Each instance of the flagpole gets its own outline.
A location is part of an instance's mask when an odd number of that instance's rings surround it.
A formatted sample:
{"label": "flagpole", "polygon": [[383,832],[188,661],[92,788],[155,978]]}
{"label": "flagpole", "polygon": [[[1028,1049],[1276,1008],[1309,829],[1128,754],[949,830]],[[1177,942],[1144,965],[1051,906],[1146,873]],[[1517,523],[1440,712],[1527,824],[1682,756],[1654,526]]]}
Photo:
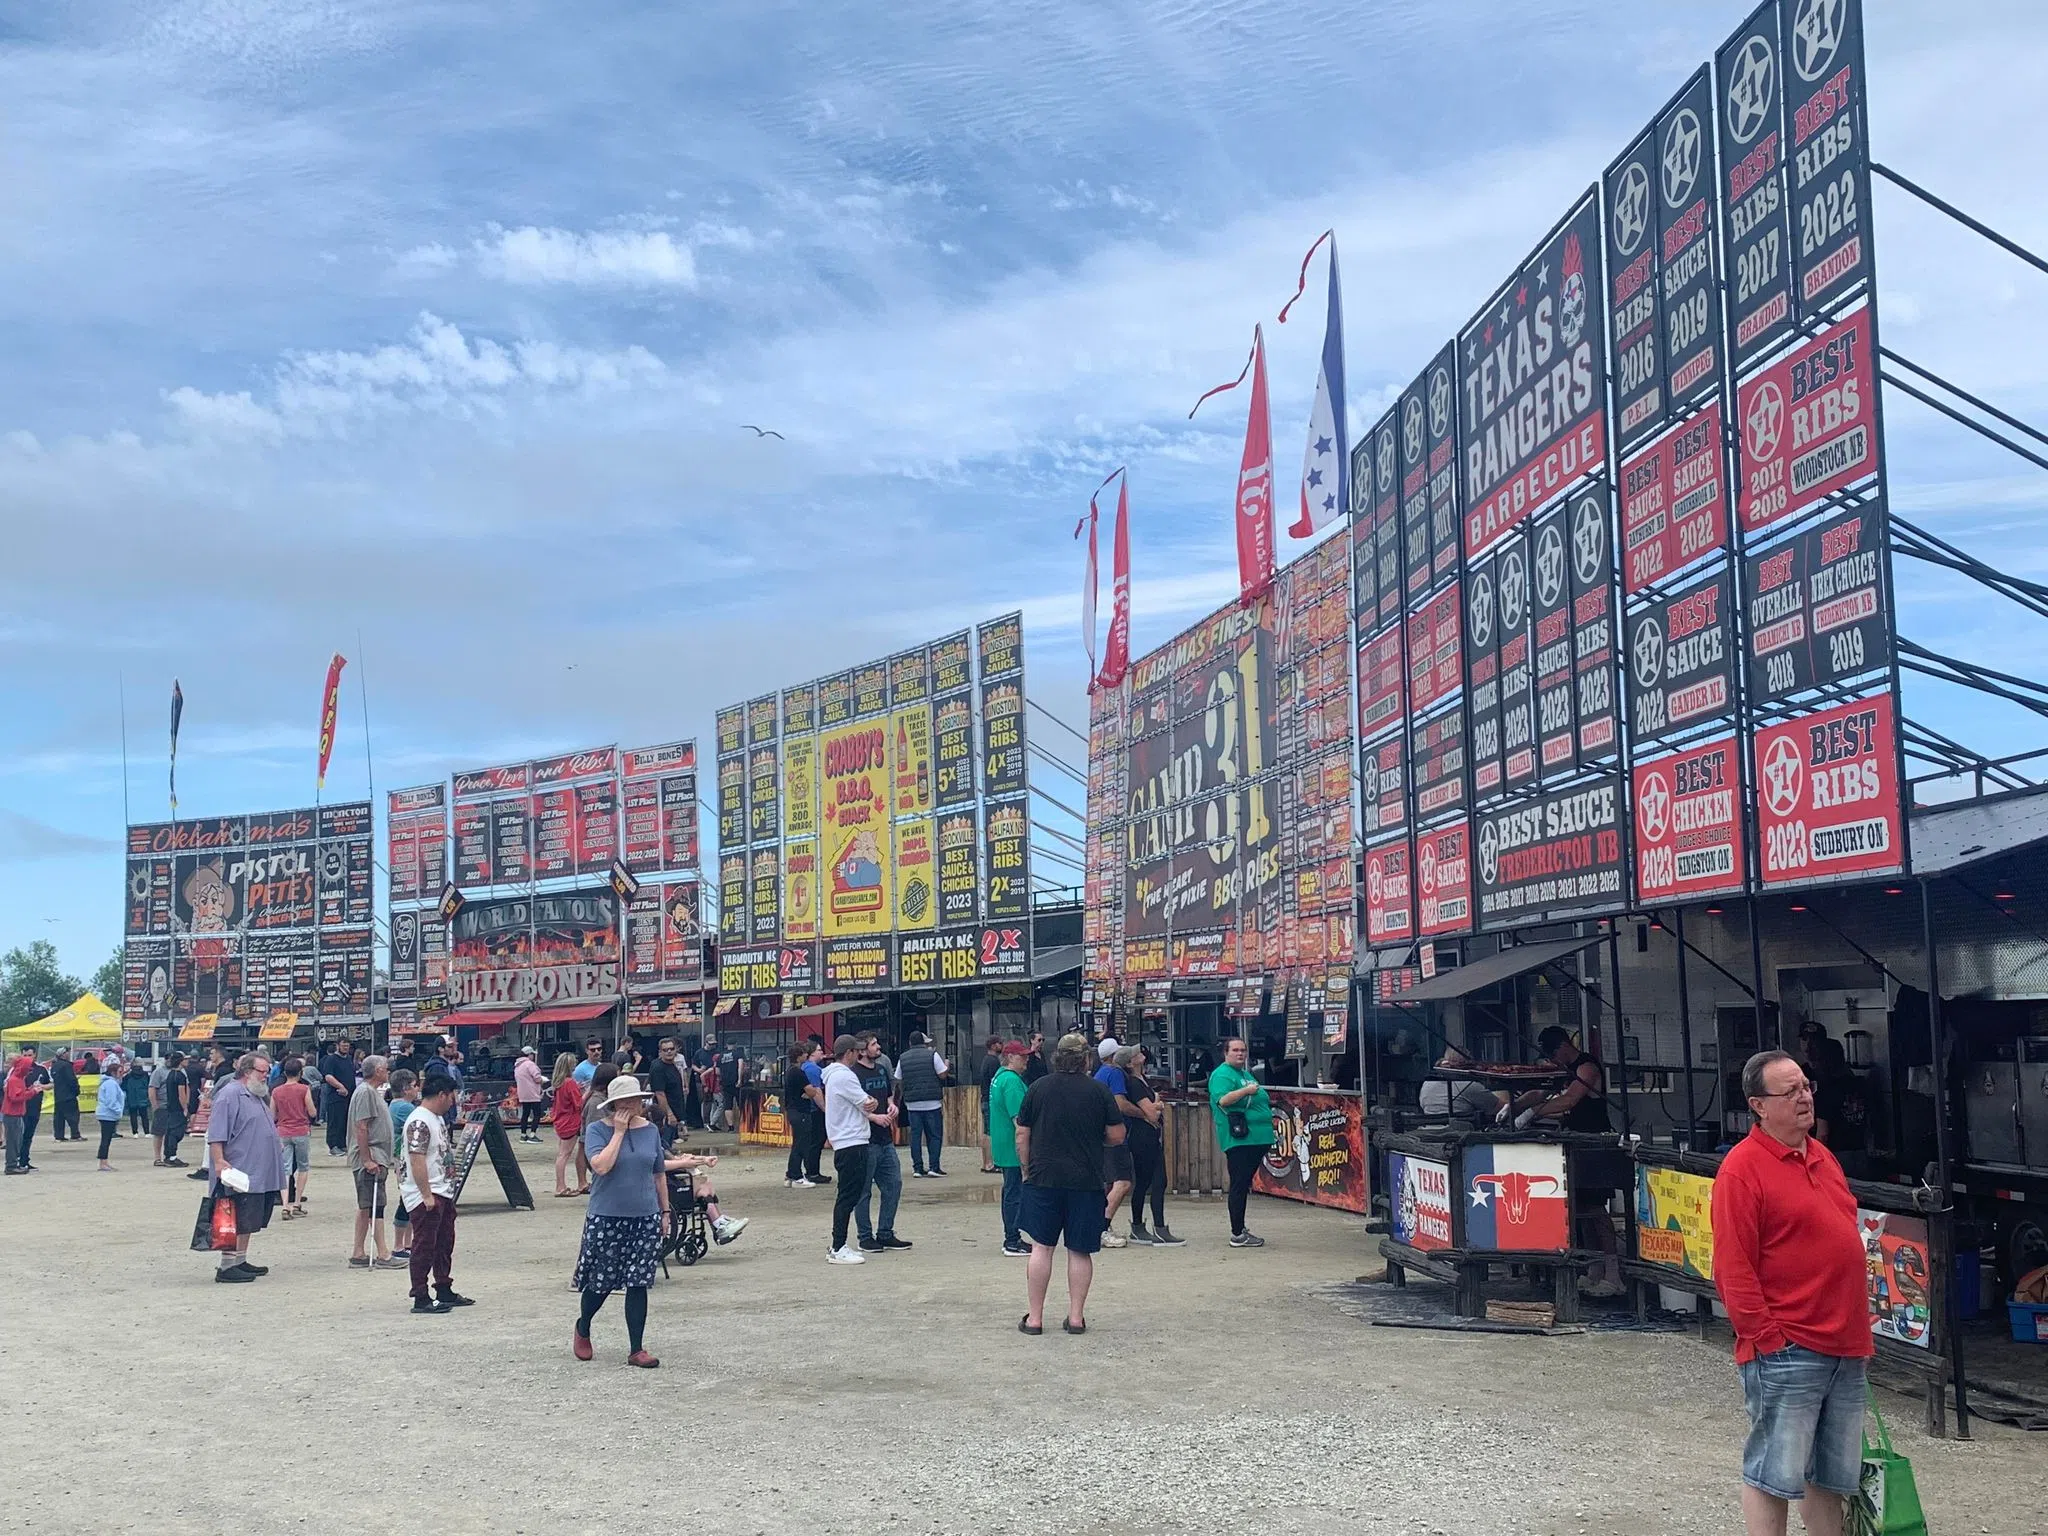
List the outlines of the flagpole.
{"label": "flagpole", "polygon": [[122,758],[124,830],[132,821],[129,796],[130,792],[128,750],[125,709],[125,676],[117,671],[117,694],[119,701],[121,754]]}

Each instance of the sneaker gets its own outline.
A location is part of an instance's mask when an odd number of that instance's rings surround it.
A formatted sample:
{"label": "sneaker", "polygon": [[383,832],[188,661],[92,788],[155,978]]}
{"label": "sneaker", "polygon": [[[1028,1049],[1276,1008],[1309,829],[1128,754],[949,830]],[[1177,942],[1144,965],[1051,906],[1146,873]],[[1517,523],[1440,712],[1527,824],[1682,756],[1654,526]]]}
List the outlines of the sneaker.
{"label": "sneaker", "polygon": [[366,1257],[350,1257],[347,1261],[349,1267],[359,1269],[369,1269],[372,1263],[371,1259]]}
{"label": "sneaker", "polygon": [[925,1170],[916,1167],[913,1171],[913,1177],[922,1179],[928,1176]]}
{"label": "sneaker", "polygon": [[412,1314],[418,1315],[444,1314],[453,1309],[444,1301],[436,1301],[425,1298],[415,1298],[410,1309]]}
{"label": "sneaker", "polygon": [[894,1233],[878,1234],[878,1241],[882,1248],[890,1250],[909,1250],[913,1245],[911,1241],[900,1239]]}
{"label": "sneaker", "polygon": [[252,1283],[257,1277],[238,1266],[230,1268],[216,1270],[215,1283]]}
{"label": "sneaker", "polygon": [[714,1241],[720,1245],[728,1244],[741,1235],[749,1223],[750,1218],[722,1216],[712,1224],[712,1233]]}
{"label": "sneaker", "polygon": [[815,1187],[812,1181],[806,1178],[799,1178],[794,1180],[785,1179],[785,1188],[808,1188]]}
{"label": "sneaker", "polygon": [[466,1307],[476,1305],[474,1300],[452,1290],[439,1291],[436,1298],[444,1306],[454,1308]]}
{"label": "sneaker", "polygon": [[412,1251],[408,1248],[395,1250],[391,1254],[391,1259],[409,1264]]}
{"label": "sneaker", "polygon": [[1130,1229],[1128,1239],[1130,1244],[1147,1246],[1154,1245],[1156,1240],[1148,1229],[1140,1223],[1133,1223]]}
{"label": "sneaker", "polygon": [[188,1166],[187,1161],[181,1158],[173,1157],[163,1161],[160,1166],[168,1167],[183,1168]]}
{"label": "sneaker", "polygon": [[864,1255],[849,1246],[828,1252],[828,1263],[839,1264],[861,1264],[867,1262]]}
{"label": "sneaker", "polygon": [[1229,1246],[1237,1248],[1245,1248],[1262,1245],[1259,1239],[1247,1231],[1234,1234],[1229,1238]]}
{"label": "sneaker", "polygon": [[883,1243],[876,1237],[865,1237],[857,1239],[857,1245],[862,1253],[879,1253],[885,1251]]}
{"label": "sneaker", "polygon": [[945,1177],[949,1176],[946,1171],[941,1168],[935,1167],[929,1171],[930,1176],[935,1177]]}
{"label": "sneaker", "polygon": [[[207,1180],[210,1176],[209,1171],[202,1168],[193,1171],[186,1176],[191,1180]],[[32,1172],[35,1165],[29,1165]]]}
{"label": "sneaker", "polygon": [[832,1177],[821,1174],[810,1179],[809,1181],[812,1185],[821,1187],[831,1185],[833,1181]]}
{"label": "sneaker", "polygon": [[1129,1246],[1129,1239],[1112,1231],[1104,1233],[1101,1239],[1102,1246],[1106,1248],[1123,1248]]}
{"label": "sneaker", "polygon": [[269,1267],[253,1264],[244,1260],[237,1264],[235,1268],[245,1271],[251,1275],[259,1277],[270,1273]]}
{"label": "sneaker", "polygon": [[1004,1256],[1015,1257],[1029,1257],[1031,1251],[1029,1246],[1023,1245],[1012,1246],[1006,1242],[1001,1250]]}
{"label": "sneaker", "polygon": [[1184,1246],[1186,1240],[1173,1234],[1167,1226],[1161,1224],[1151,1228],[1151,1237],[1154,1244],[1161,1246]]}
{"label": "sneaker", "polygon": [[409,1269],[409,1253],[403,1257],[395,1253],[382,1258],[374,1260],[371,1267],[377,1270]]}

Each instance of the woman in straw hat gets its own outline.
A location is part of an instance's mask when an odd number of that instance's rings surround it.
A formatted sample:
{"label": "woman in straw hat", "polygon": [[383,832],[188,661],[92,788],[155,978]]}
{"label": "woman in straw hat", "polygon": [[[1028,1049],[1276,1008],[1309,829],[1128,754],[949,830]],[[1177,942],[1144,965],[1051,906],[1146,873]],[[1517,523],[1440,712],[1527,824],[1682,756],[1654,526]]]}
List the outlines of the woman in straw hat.
{"label": "woman in straw hat", "polygon": [[660,1361],[642,1346],[649,1288],[654,1277],[667,1210],[668,1195],[661,1136],[648,1116],[649,1093],[633,1075],[619,1074],[606,1087],[602,1109],[585,1127],[585,1147],[594,1180],[573,1284],[581,1295],[581,1312],[574,1331],[573,1352],[580,1361],[594,1358],[590,1330],[593,1318],[614,1290],[623,1290],[630,1349],[627,1363],[638,1368],[656,1368]]}

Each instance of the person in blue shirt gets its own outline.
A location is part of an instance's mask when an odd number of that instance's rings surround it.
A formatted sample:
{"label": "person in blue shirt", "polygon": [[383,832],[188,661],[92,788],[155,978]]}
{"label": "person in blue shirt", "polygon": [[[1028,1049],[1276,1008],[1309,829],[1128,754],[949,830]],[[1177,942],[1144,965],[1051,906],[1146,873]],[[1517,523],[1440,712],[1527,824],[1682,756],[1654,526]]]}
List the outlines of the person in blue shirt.
{"label": "person in blue shirt", "polygon": [[587,1089],[602,1058],[604,1050],[603,1040],[593,1037],[584,1043],[584,1059],[573,1069],[572,1076],[580,1085]]}
{"label": "person in blue shirt", "polygon": [[[1104,1247],[1128,1247],[1128,1238],[1114,1231],[1112,1225],[1116,1213],[1134,1187],[1135,1173],[1131,1151],[1127,1142],[1105,1147],[1105,1181],[1107,1185],[1105,1229],[1101,1240]],[[1111,1036],[1097,1047],[1100,1064],[1093,1076],[1110,1091],[1121,1114],[1134,1117],[1138,1112],[1127,1096],[1128,1084],[1125,1072],[1114,1060],[1119,1044]]]}
{"label": "person in blue shirt", "polygon": [[114,1171],[108,1156],[112,1140],[119,1132],[119,1126],[126,1113],[127,1096],[122,1081],[127,1068],[122,1060],[110,1057],[103,1067],[97,1091],[96,1113],[100,1134],[98,1165],[99,1171]]}

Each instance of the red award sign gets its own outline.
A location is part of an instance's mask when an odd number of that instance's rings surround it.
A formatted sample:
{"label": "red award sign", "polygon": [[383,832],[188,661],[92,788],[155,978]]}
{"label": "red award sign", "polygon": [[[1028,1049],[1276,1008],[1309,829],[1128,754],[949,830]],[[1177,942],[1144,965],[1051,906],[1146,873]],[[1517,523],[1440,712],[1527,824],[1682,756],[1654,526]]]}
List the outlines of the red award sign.
{"label": "red award sign", "polygon": [[1472,927],[1471,864],[1471,839],[1469,823],[1463,821],[1416,835],[1416,867],[1420,895],[1418,933],[1424,937],[1471,932]]}
{"label": "red award sign", "polygon": [[1810,883],[1903,868],[1902,818],[1893,699],[1886,693],[1841,704],[1757,730],[1753,744],[1764,886]]}
{"label": "red award sign", "polygon": [[1864,306],[1739,386],[1737,408],[1740,468],[1739,513],[1744,531],[1753,534],[1876,472],[1880,452],[1874,422],[1877,380],[1872,364],[1870,311]]}
{"label": "red award sign", "polygon": [[1729,735],[1687,750],[1637,765],[1634,770],[1636,897],[1643,903],[1740,891],[1745,881],[1736,737]]}
{"label": "red award sign", "polygon": [[1369,946],[1376,947],[1412,939],[1416,933],[1410,846],[1406,838],[1367,849],[1365,855],[1367,934]]}
{"label": "red award sign", "polygon": [[1622,463],[1622,513],[1625,591],[1634,593],[1727,543],[1726,477],[1723,470],[1721,405],[1717,399],[1679,427]]}

